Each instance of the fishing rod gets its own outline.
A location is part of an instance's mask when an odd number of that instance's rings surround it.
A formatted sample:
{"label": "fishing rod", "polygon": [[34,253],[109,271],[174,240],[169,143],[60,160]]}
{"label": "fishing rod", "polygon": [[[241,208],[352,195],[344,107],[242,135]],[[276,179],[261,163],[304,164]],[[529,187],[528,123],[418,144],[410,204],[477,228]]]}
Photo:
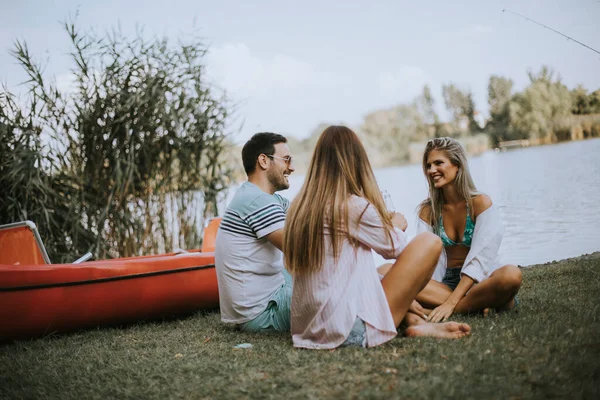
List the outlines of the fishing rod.
{"label": "fishing rod", "polygon": [[534,23],[552,31],[568,39],[569,40],[573,41],[591,50],[600,55],[600,51],[597,50],[571,37],[546,25],[536,21],[526,16],[516,12],[509,9],[502,9],[503,12],[507,11],[523,18]]}

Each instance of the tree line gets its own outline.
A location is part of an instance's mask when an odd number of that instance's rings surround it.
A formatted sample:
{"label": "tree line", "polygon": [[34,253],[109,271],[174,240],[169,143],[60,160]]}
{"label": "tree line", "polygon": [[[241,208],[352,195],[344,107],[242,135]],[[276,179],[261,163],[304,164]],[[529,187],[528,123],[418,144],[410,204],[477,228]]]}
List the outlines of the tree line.
{"label": "tree line", "polygon": [[[356,129],[365,144],[374,164],[379,167],[401,164],[417,160],[416,154],[421,152],[423,142],[435,137],[448,136],[458,138],[475,152],[498,146],[499,142],[526,139],[532,144],[554,143],[560,141],[600,137],[600,89],[590,93],[582,85],[570,90],[562,83],[561,78],[545,65],[539,72],[528,72],[529,84],[520,92],[515,91],[513,79],[494,75],[489,78],[488,85],[489,117],[484,121],[476,108],[472,92],[451,83],[442,86],[443,103],[450,116],[450,121],[443,121],[438,113],[435,100],[428,85],[424,86],[421,94],[408,103],[369,113]],[[293,140],[294,150],[298,155],[298,159],[307,161],[316,139],[327,125],[321,123],[306,140]]]}

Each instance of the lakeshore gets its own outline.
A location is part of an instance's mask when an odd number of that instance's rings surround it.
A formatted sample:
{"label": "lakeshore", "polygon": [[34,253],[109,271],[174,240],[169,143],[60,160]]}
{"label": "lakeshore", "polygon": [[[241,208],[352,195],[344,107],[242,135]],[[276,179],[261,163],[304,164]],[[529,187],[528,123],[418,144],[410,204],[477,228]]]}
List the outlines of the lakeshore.
{"label": "lakeshore", "polygon": [[[123,327],[99,329],[29,341],[0,345],[0,398],[144,398],[148,399],[225,398],[543,398],[554,397],[597,398],[600,394],[600,252],[587,255],[524,268],[519,310],[502,314],[492,313],[486,318],[479,316],[453,316],[454,320],[466,322],[472,326],[472,336],[462,340],[444,341],[429,338],[409,339],[399,337],[384,345],[373,349],[342,348],[331,351],[311,351],[294,349],[288,336],[275,334],[260,336],[235,331],[221,324],[218,312],[204,312],[188,317]],[[251,343],[253,348],[234,348],[240,343]]]}

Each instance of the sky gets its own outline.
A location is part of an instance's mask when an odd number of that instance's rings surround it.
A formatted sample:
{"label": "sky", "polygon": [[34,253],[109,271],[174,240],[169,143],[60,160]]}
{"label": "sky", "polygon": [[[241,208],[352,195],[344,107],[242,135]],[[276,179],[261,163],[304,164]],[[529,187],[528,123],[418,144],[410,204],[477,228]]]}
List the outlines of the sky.
{"label": "sky", "polygon": [[47,76],[54,76],[59,86],[68,90],[71,66],[68,39],[61,23],[78,11],[77,23],[80,28],[103,32],[120,25],[123,31],[133,33],[137,26],[143,26],[146,35],[178,39],[198,30],[209,48],[206,58],[207,74],[215,91],[224,91],[235,106],[235,119],[230,127],[235,133],[235,142],[242,143],[257,131],[272,131],[301,138],[307,137],[321,123],[344,123],[357,128],[369,112],[412,101],[428,83],[436,99],[438,111],[446,118],[441,92],[442,84],[453,83],[474,93],[477,108],[484,116],[488,114],[487,85],[491,74],[512,78],[518,91],[528,85],[527,70],[538,72],[543,65],[550,66],[570,89],[580,84],[591,91],[600,89],[600,55],[503,9],[509,9],[549,26],[600,51],[600,0],[551,0],[379,1],[277,0],[231,1],[85,0],[0,0],[0,80],[14,93],[24,92],[25,74],[9,53],[17,39],[26,42],[36,59],[45,63]]}

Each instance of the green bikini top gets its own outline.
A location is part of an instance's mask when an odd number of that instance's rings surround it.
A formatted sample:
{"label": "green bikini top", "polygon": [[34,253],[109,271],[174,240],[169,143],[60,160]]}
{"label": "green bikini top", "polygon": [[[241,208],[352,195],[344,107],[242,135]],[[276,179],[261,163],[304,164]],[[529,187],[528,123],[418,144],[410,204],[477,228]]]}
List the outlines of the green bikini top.
{"label": "green bikini top", "polygon": [[444,246],[445,247],[457,245],[463,245],[469,247],[471,246],[475,224],[472,220],[469,212],[468,203],[467,205],[467,212],[466,223],[463,235],[462,241],[458,243],[451,240],[446,233],[444,228],[442,216],[440,215],[438,227],[438,235],[441,239]]}

